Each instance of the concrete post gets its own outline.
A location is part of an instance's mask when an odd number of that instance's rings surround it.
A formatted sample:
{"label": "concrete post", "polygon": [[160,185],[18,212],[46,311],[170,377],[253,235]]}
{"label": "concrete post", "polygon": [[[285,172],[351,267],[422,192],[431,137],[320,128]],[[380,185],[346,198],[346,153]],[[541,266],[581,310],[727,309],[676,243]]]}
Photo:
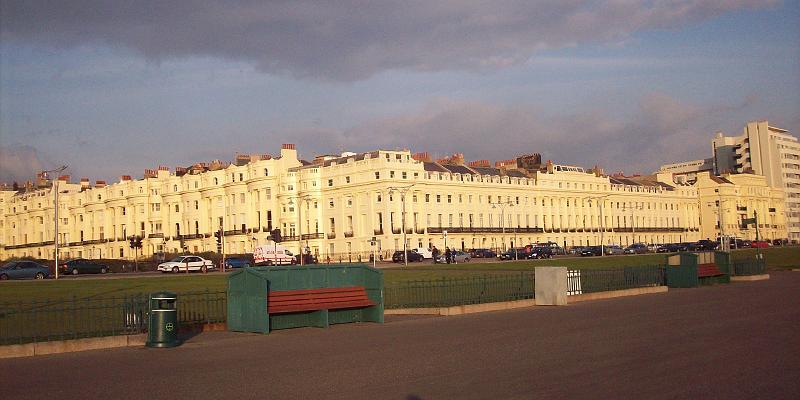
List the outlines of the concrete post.
{"label": "concrete post", "polygon": [[535,270],[535,293],[536,305],[567,305],[567,267],[537,267]]}

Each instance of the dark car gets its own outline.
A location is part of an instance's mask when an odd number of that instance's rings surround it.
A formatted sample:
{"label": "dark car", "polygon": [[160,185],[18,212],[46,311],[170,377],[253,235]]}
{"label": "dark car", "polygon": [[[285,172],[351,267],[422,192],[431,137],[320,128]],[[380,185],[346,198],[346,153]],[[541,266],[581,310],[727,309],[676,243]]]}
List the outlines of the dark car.
{"label": "dark car", "polygon": [[554,253],[552,247],[546,247],[542,246],[540,247],[535,247],[531,248],[530,253],[526,255],[528,259],[543,259],[552,258]]}
{"label": "dark car", "polygon": [[489,249],[475,249],[470,252],[471,257],[474,258],[495,258],[497,257],[497,253]]}
{"label": "dark car", "polygon": [[[318,263],[318,259],[312,254],[304,254],[303,264],[306,265],[312,264],[316,264]],[[300,264],[300,255],[298,254],[299,255],[295,255],[295,264],[299,265]]]}
{"label": "dark car", "polygon": [[695,243],[693,247],[701,251],[711,251],[715,250],[718,246],[718,242],[706,239],[702,239]]}
{"label": "dark car", "polygon": [[648,253],[648,248],[646,244],[642,243],[635,243],[625,248],[624,251],[625,254],[641,254]]}
{"label": "dark car", "polygon": [[[424,260],[424,257],[420,254],[410,250],[408,250],[408,262],[420,262]],[[395,251],[392,256],[392,261],[396,263],[403,262],[404,260],[404,251]]]}
{"label": "dark car", "polygon": [[498,256],[502,260],[509,260],[526,259],[529,254],[525,248],[521,248],[517,249],[513,248],[506,251]]}
{"label": "dark car", "polygon": [[98,263],[94,261],[86,259],[74,259],[64,263],[59,266],[59,271],[64,274],[70,274],[74,275],[90,273],[98,274],[104,274],[109,271],[109,267],[104,264]]}
{"label": "dark car", "polygon": [[590,246],[582,249],[580,253],[581,256],[601,256],[602,254],[603,249],[601,249],[601,246]]}
{"label": "dark car", "polygon": [[240,257],[225,257],[225,268],[236,268],[249,267],[253,265],[253,264],[249,259]]}
{"label": "dark car", "polygon": [[687,251],[688,244],[676,243],[673,243],[669,244],[665,244],[659,247],[657,250],[658,253],[668,253],[686,251]]}
{"label": "dark car", "polygon": [[21,279],[44,279],[50,277],[50,271],[48,267],[32,261],[11,261],[0,267],[0,280]]}

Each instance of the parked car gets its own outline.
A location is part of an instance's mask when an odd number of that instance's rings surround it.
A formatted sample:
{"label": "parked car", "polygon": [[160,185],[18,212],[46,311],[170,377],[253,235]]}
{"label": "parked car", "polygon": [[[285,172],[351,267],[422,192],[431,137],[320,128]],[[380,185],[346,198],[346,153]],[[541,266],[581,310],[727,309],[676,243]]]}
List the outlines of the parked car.
{"label": "parked car", "polygon": [[557,243],[550,241],[551,242],[537,243],[531,246],[532,247],[550,247],[554,255],[566,255],[566,253],[565,249],[558,245]]}
{"label": "parked car", "polygon": [[[305,265],[316,264],[318,263],[318,259],[312,254],[304,254],[303,264]],[[296,254],[295,257],[294,264],[298,265],[301,264],[300,261],[300,254]]]}
{"label": "parked car", "polygon": [[226,268],[236,268],[249,267],[253,265],[253,264],[249,259],[241,257],[226,257],[224,263]]}
{"label": "parked car", "polygon": [[[424,260],[423,256],[416,252],[408,249],[408,262],[420,262]],[[392,256],[392,261],[396,263],[403,262],[404,260],[404,251],[395,251]]]}
{"label": "parked car", "polygon": [[615,245],[607,245],[609,246],[604,246],[604,250],[606,255],[620,255],[624,254],[624,250],[621,246]]}
{"label": "parked car", "polygon": [[64,274],[70,274],[75,275],[89,273],[95,273],[104,274],[110,270],[107,265],[95,262],[91,260],[83,259],[75,259],[66,262],[59,266],[59,271]]}
{"label": "parked car", "polygon": [[642,243],[635,243],[625,248],[624,251],[625,254],[641,254],[648,253],[648,248],[646,244]]}
{"label": "parked car", "polygon": [[425,248],[419,247],[421,248],[416,248],[411,250],[419,254],[425,259],[432,259],[433,257],[432,253],[432,249]]}
{"label": "parked car", "polygon": [[471,257],[474,258],[495,258],[499,255],[493,251],[489,249],[485,249],[482,248],[478,249],[473,249],[470,253]]}
{"label": "parked car", "polygon": [[162,263],[158,265],[157,270],[163,273],[171,272],[176,273],[180,272],[195,271],[206,272],[215,268],[214,263],[211,261],[198,256],[189,255],[185,256],[179,256],[167,262]]}
{"label": "parked car", "polygon": [[50,271],[48,267],[32,261],[11,261],[0,267],[0,280],[21,279],[45,279],[50,277]]}
{"label": "parked car", "polygon": [[696,243],[696,247],[698,247],[700,251],[701,250],[706,251],[712,251],[718,248],[718,242],[706,239],[705,239],[697,241]]}
{"label": "parked car", "polygon": [[600,246],[588,246],[583,249],[580,254],[582,256],[600,256],[602,255],[602,251]]}
{"label": "parked car", "polygon": [[[469,262],[471,258],[469,254],[462,251],[453,251],[451,255],[453,258],[453,262],[456,263]],[[439,256],[437,263],[446,263],[446,260],[444,254]]]}
{"label": "parked car", "polygon": [[500,260],[510,260],[525,259],[528,257],[529,253],[525,248],[512,248],[499,255]]}
{"label": "parked car", "polygon": [[585,246],[574,246],[569,249],[568,254],[573,255],[580,255],[580,253],[587,247]]}
{"label": "parked car", "polygon": [[767,241],[752,241],[751,243],[751,247],[756,248],[765,248],[770,246],[770,243]]}
{"label": "parked car", "polygon": [[528,259],[548,259],[553,257],[553,251],[551,247],[533,247],[530,252],[527,256]]}
{"label": "parked car", "polygon": [[687,246],[683,244],[677,243],[672,243],[670,244],[665,244],[659,247],[657,250],[658,253],[670,253],[674,252],[687,251]]}

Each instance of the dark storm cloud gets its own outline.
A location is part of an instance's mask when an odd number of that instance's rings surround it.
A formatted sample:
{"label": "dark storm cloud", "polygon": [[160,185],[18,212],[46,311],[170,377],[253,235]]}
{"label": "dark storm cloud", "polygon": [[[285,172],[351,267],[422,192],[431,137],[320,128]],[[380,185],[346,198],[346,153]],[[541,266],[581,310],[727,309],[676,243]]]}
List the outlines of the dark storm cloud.
{"label": "dark storm cloud", "polygon": [[627,119],[615,118],[601,109],[558,117],[546,117],[534,106],[505,106],[440,99],[431,102],[418,112],[373,120],[344,131],[328,130],[315,128],[282,133],[295,138],[304,157],[309,158],[316,153],[330,153],[334,150],[368,151],[376,149],[408,149],[413,152],[426,151],[436,158],[462,151],[468,160],[484,159],[495,160],[510,159],[522,154],[538,152],[554,162],[589,167],[599,165],[609,172],[642,173],[649,174],[663,164],[707,157],[713,133],[720,128],[717,121],[730,119],[731,114],[737,115],[753,101],[750,97],[740,104],[702,106],[681,102],[660,92],[642,96],[633,116]]}
{"label": "dark storm cloud", "polygon": [[154,60],[192,56],[208,56],[251,62],[265,72],[327,80],[360,80],[386,70],[404,69],[420,71],[457,70],[486,70],[524,62],[540,49],[557,48],[581,43],[620,40],[635,31],[658,28],[668,28],[711,18],[731,10],[772,5],[776,0],[641,0],[582,1],[572,0],[542,1],[408,1],[386,2],[364,1],[230,1],[217,3],[189,0],[151,1],[74,1],[3,0],[2,5],[2,38],[6,41],[63,47],[98,44],[131,48]]}
{"label": "dark storm cloud", "polygon": [[14,145],[8,146],[2,145],[0,148],[0,183],[23,182],[34,179],[36,173],[45,170],[41,156],[35,148],[25,145]]}

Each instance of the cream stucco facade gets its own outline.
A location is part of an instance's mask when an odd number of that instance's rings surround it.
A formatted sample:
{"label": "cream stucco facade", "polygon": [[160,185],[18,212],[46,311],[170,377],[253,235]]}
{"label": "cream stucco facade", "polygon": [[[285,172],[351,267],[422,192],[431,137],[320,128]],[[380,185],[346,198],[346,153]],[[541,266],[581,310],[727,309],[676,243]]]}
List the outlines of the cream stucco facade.
{"label": "cream stucco facade", "polygon": [[[229,165],[198,165],[172,173],[164,168],[146,172],[144,179],[134,180],[124,177],[112,185],[59,182],[59,257],[132,258],[128,237],[135,235],[143,237],[143,254],[217,251],[215,232],[223,227],[226,254],[251,252],[254,246],[268,243],[270,229],[281,229],[285,245],[296,252],[305,246],[322,259],[355,259],[369,255],[373,237],[382,253],[402,248],[405,236],[410,247],[501,248],[550,241],[567,246],[611,244],[686,242],[712,236],[716,221],[708,205],[714,185],[700,178],[694,185],[672,183],[672,174],[660,174],[647,179],[611,177],[573,167],[550,164],[531,167],[520,161],[492,168],[482,164],[466,165],[457,158],[437,163],[415,157],[408,151],[383,151],[318,158],[312,162],[299,161],[294,145],[284,145],[278,157],[253,156]],[[49,185],[24,192],[0,191],[0,258],[22,257],[53,258],[53,194]],[[734,190],[723,184],[724,204],[744,204],[764,212],[764,238],[786,238],[781,206],[762,199],[777,196],[761,179],[732,178]],[[759,188],[759,195],[751,194],[751,188]]]}

